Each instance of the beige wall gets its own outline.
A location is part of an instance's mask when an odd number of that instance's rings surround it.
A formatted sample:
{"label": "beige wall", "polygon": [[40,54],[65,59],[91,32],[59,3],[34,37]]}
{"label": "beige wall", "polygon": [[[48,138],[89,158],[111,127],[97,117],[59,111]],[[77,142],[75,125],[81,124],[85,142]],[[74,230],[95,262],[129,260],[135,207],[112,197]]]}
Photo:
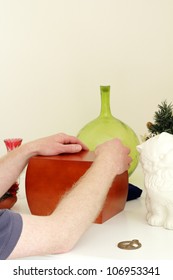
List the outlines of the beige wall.
{"label": "beige wall", "polygon": [[139,137],[146,132],[146,122],[152,119],[153,114],[159,103],[166,99],[171,103],[173,95],[173,81],[172,77],[173,69],[173,0],[0,0],[0,132],[0,154],[5,151],[3,141],[7,137],[21,137],[26,141],[42,136],[62,131],[75,135],[81,127],[99,114],[100,106],[100,85],[111,85],[111,106],[113,115],[125,122],[134,129]]}

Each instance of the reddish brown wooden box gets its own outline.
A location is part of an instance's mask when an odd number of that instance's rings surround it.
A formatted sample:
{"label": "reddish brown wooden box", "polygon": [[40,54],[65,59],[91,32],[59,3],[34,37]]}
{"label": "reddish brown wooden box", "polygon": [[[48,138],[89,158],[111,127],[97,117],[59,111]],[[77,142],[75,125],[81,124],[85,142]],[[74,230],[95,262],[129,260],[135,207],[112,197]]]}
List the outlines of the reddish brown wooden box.
{"label": "reddish brown wooden box", "polygon": [[[41,156],[34,157],[30,159],[27,169],[26,174],[26,195],[29,207],[32,214],[37,215],[48,215],[52,213],[59,201],[62,197],[73,185],[87,170],[91,165],[94,159],[94,152],[83,151],[76,154],[67,154],[56,156],[47,157]],[[101,212],[95,221],[95,222],[100,224],[104,222],[118,213],[123,210],[126,202],[128,191],[128,173],[126,172],[116,177],[110,189],[108,194],[103,208]]]}

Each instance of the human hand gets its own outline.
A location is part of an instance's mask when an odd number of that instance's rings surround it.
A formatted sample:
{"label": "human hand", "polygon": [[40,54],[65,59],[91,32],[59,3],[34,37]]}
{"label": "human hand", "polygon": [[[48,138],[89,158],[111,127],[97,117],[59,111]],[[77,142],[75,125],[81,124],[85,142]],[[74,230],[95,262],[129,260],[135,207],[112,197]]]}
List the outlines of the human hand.
{"label": "human hand", "polygon": [[105,142],[97,147],[95,151],[96,159],[99,159],[103,161],[106,161],[107,165],[110,169],[111,168],[116,175],[121,174],[127,170],[130,166],[130,164],[132,160],[130,156],[129,157],[130,149],[123,145],[120,139],[116,138]]}
{"label": "human hand", "polygon": [[82,150],[88,150],[88,149],[80,140],[73,136],[70,136],[66,134],[62,133],[59,133],[54,135],[42,138],[39,139],[31,142],[28,144],[30,145],[32,150],[35,155],[50,156],[57,155],[63,153],[76,153],[81,151]]}

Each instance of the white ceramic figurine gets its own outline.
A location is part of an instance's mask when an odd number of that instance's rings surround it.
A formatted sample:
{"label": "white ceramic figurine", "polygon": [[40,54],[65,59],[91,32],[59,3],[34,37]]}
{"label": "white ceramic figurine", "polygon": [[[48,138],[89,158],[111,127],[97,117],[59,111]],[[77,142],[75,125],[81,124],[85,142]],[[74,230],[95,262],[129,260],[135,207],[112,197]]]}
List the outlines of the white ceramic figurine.
{"label": "white ceramic figurine", "polygon": [[143,143],[137,146],[137,150],[139,151],[140,155],[140,161],[143,169],[144,175],[144,180],[146,192],[146,197],[147,219],[148,223],[153,226],[162,226],[168,229],[173,229],[173,135],[165,132],[160,134],[149,139]]}

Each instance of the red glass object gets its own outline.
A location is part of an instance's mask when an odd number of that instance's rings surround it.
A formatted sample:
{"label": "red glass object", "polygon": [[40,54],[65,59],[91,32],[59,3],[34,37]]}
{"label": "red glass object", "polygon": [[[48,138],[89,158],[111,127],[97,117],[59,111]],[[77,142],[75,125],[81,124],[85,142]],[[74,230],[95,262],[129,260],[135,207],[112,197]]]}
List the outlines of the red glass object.
{"label": "red glass object", "polygon": [[14,138],[10,139],[4,139],[4,142],[6,146],[7,150],[7,151],[11,151],[11,150],[15,149],[15,148],[20,146],[22,142],[22,139],[20,138]]}
{"label": "red glass object", "polygon": [[[17,194],[19,187],[19,180],[15,182],[14,183],[9,189],[0,199],[0,209],[8,208],[9,209],[16,203],[17,199]],[[16,148],[20,146],[22,142],[22,139],[20,138],[13,138],[9,139],[4,139],[4,142],[6,146],[7,150],[7,152],[9,152]]]}

